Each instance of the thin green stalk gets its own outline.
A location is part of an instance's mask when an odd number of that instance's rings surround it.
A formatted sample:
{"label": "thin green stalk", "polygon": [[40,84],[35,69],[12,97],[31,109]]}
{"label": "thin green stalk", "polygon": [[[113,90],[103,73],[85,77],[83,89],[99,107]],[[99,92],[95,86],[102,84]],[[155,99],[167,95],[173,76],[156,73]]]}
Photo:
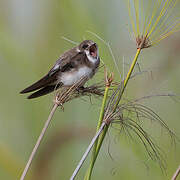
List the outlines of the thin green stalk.
{"label": "thin green stalk", "polygon": [[[95,162],[99,153],[100,149],[102,145],[102,143],[106,135],[107,131],[109,127],[110,126],[106,125],[101,135],[98,139],[98,142],[96,142],[96,146],[94,145],[93,153],[91,162],[87,173],[85,177],[85,180],[90,180],[91,178],[92,173]],[[128,73],[127,74],[126,79],[124,81],[124,86],[118,97],[117,101],[113,109],[113,111],[114,113],[116,109],[123,94],[129,80],[136,64],[138,58],[141,51],[141,49],[137,49],[137,51],[130,68]],[[102,104],[102,107],[100,115],[101,119],[99,117],[99,120],[97,128],[99,128],[99,127],[102,122],[105,108],[105,104]],[[106,96],[105,103],[107,98]],[[104,100],[103,101],[104,103]]]}
{"label": "thin green stalk", "polygon": [[125,89],[130,78],[136,64],[140,53],[141,51],[142,50],[138,48],[135,56],[132,63],[130,68],[128,72],[125,80],[124,81],[124,85],[122,91],[118,92],[120,93],[117,101],[114,107],[113,111],[115,111],[119,103],[119,101],[120,101]]}
{"label": "thin green stalk", "polygon": [[[103,120],[105,107],[108,95],[108,93],[110,86],[108,85],[107,84],[105,89],[104,96],[102,103],[100,114],[97,127],[96,129],[96,133],[98,131],[101,125]],[[97,139],[94,144],[92,153],[92,157],[91,162],[89,168],[87,172],[87,176],[86,174],[85,179],[88,178],[89,180],[89,176],[91,176],[95,161],[93,160],[96,159],[96,153],[97,155],[96,151],[98,140],[99,139]]]}
{"label": "thin green stalk", "polygon": [[[99,138],[97,146],[95,155],[92,157],[94,157],[93,162],[93,167],[94,165],[98,155],[103,141],[105,137],[107,131],[109,127],[107,124],[104,128],[104,129],[102,133]],[[90,177],[91,179],[92,172],[91,171]],[[94,169],[90,170],[92,171]]]}
{"label": "thin green stalk", "polygon": [[[98,124],[96,130],[97,133],[101,125],[103,120],[105,107],[108,95],[109,87],[110,86],[106,86],[104,94],[104,96],[101,108],[99,119]],[[93,162],[94,157],[96,154],[96,149],[98,141],[98,138],[94,144],[92,155],[93,159],[92,160]]]}
{"label": "thin green stalk", "polygon": [[104,115],[104,111],[107,99],[108,96],[109,86],[106,86],[104,94],[104,96],[101,108],[99,119],[96,131],[98,131],[102,123],[102,122]]}

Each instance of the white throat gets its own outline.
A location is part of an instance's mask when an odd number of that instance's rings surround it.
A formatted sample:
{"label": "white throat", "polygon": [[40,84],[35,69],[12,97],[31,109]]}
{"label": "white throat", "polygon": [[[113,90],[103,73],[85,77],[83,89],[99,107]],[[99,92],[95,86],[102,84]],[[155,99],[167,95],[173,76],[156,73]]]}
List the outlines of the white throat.
{"label": "white throat", "polygon": [[90,54],[89,50],[85,50],[86,55],[89,61],[94,64],[98,61],[98,51],[97,53],[97,57],[96,58],[90,55]]}

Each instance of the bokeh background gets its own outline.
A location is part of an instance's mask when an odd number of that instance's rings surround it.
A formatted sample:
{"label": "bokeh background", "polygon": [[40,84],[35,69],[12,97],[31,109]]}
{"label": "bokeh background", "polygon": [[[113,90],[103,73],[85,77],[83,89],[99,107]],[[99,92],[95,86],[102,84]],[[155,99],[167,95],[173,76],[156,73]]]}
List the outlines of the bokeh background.
{"label": "bokeh background", "polygon": [[[128,11],[123,1],[119,0],[108,1],[60,0],[27,0],[0,0],[0,113],[0,179],[5,180],[14,180],[19,179],[26,162],[51,109],[52,105],[53,94],[34,100],[27,100],[25,95],[20,95],[18,92],[37,80],[49,70],[60,54],[74,46],[73,44],[63,39],[62,37],[68,38],[76,42],[80,42],[84,39],[91,39],[98,43],[100,50],[100,54],[104,62],[111,71],[115,72],[115,76],[118,81],[119,75],[114,65],[109,51],[105,44],[88,31],[98,34],[101,38],[110,43],[122,77],[127,71],[130,63],[136,51],[135,43],[132,41],[132,37],[128,26],[129,21],[128,16]],[[92,98],[92,104],[87,97],[68,102],[64,107],[64,112],[59,108],[55,115],[51,124],[36,155],[26,179],[41,180],[45,180],[68,179],[72,173],[94,134],[101,102],[100,98]],[[138,140],[132,141],[114,129],[110,129],[100,153],[94,171],[92,179],[117,180],[122,179],[127,180],[153,179],[158,180],[170,178],[180,163],[180,145],[177,141],[176,147],[172,147],[171,142],[166,133],[162,128],[155,123],[147,123],[148,130],[166,154],[167,168],[166,174],[163,174],[157,163],[154,162],[149,159],[143,147]],[[167,93],[172,92],[179,95],[180,89],[180,33],[176,33],[163,41],[155,47],[150,48],[142,52],[139,60],[139,64],[142,70],[148,70],[152,73],[146,73],[139,76],[134,80],[129,83],[125,96],[130,99],[152,94]],[[173,99],[156,97],[145,101],[145,104],[155,110],[176,134],[180,139],[180,103],[177,96]],[[93,79],[88,84],[102,81],[104,75],[102,67]],[[88,166],[89,158],[78,175],[77,179],[83,179],[86,170]]]}

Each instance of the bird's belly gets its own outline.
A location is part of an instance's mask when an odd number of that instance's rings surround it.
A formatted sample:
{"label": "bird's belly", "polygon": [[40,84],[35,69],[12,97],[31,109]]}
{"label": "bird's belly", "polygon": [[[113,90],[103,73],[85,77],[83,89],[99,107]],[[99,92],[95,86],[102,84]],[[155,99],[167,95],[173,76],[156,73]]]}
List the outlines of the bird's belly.
{"label": "bird's belly", "polygon": [[78,69],[80,70],[74,70],[70,72],[65,72],[61,74],[59,79],[60,81],[61,82],[62,82],[64,86],[70,86],[79,81],[79,80],[85,78],[83,77],[87,78],[87,80],[93,76],[93,72],[91,68],[87,67],[82,67],[80,68]]}

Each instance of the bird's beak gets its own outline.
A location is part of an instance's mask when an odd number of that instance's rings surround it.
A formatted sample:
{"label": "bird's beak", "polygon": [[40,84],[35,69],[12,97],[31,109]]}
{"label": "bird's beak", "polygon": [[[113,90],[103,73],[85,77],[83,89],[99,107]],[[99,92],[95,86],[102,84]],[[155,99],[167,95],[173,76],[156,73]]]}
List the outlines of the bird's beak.
{"label": "bird's beak", "polygon": [[98,56],[98,48],[95,42],[94,44],[89,47],[89,52],[92,57],[97,58]]}

